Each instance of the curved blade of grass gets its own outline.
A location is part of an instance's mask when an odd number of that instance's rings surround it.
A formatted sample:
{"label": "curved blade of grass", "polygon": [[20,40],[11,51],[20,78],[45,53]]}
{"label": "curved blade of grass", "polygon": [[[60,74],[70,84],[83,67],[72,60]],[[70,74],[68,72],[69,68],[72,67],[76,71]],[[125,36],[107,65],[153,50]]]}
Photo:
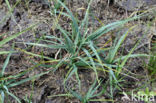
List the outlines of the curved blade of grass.
{"label": "curved blade of grass", "polygon": [[[84,19],[83,20],[81,24],[81,28],[83,29],[85,24],[89,24],[86,22],[88,21],[88,17],[90,6],[92,2],[92,0],[90,0],[90,1],[87,8]],[[88,27],[88,26],[87,25],[87,27]]]}
{"label": "curved blade of grass", "polygon": [[49,57],[37,54],[30,52],[27,51],[23,49],[17,48],[16,49],[29,55],[42,58],[50,60],[55,60],[53,58],[49,58]]}
{"label": "curved blade of grass", "polygon": [[110,64],[111,63],[112,63],[118,50],[123,42],[127,36],[129,32],[130,31],[136,26],[132,26],[127,32],[124,32],[126,33],[122,36],[120,38],[115,46],[116,47],[112,47],[114,48],[110,50],[107,58]]}
{"label": "curved blade of grass", "polygon": [[114,79],[118,84],[118,81],[115,75],[113,70],[111,68],[109,71],[110,74]]}
{"label": "curved blade of grass", "polygon": [[[92,0],[90,0],[89,4],[88,5],[87,9],[85,14],[85,16],[80,26],[80,30],[82,30],[80,32],[82,32],[83,33],[82,38],[79,38],[80,40],[79,40],[80,42],[79,43],[81,44],[79,45],[77,52],[80,50],[84,43],[85,43],[86,40],[86,36],[88,31],[88,19],[90,18],[88,16],[89,15],[89,9],[90,9],[90,6],[92,2]],[[78,35],[78,34],[77,34]],[[78,37],[78,36],[77,37]]]}
{"label": "curved blade of grass", "polygon": [[58,45],[49,45],[45,44],[33,43],[24,43],[30,45],[43,47],[56,49],[61,49],[59,48],[66,49],[67,48],[66,45],[60,45],[62,44]]}
{"label": "curved blade of grass", "polygon": [[57,40],[61,43],[64,44],[62,40],[62,39],[59,38],[55,36],[45,36],[44,38],[52,39],[56,39]]}
{"label": "curved blade of grass", "polygon": [[87,101],[88,100],[89,100],[93,95],[98,88],[96,88],[100,86],[97,86],[95,89],[96,82],[97,84],[96,79],[89,89],[85,97]]}
{"label": "curved blade of grass", "polygon": [[18,51],[0,51],[0,55],[3,54],[16,53]]}
{"label": "curved blade of grass", "polygon": [[127,56],[122,62],[119,68],[119,74],[126,63],[129,57],[134,51],[138,45],[144,37],[147,32],[148,32],[149,28],[149,26],[147,30],[145,33],[144,33],[142,37],[138,40],[136,44],[130,51]]}
{"label": "curved blade of grass", "polygon": [[5,0],[6,3],[10,12],[12,12],[17,5],[18,4],[22,1],[21,0],[17,0],[14,6],[12,7],[11,8],[10,4],[8,0]]}
{"label": "curved blade of grass", "polygon": [[[113,100],[113,80],[112,75],[113,74],[109,73],[109,78],[110,90],[110,96]],[[110,70],[109,69],[109,71],[110,71]]]}
{"label": "curved blade of grass", "polygon": [[22,103],[19,99],[18,97],[17,97],[13,94],[9,92],[7,92],[7,94],[14,98],[17,102],[18,100],[18,103]]}
{"label": "curved blade of grass", "polygon": [[78,57],[77,58],[81,60],[79,61],[78,61],[74,64],[77,66],[81,66],[85,67],[86,66],[90,66],[91,68],[91,66],[85,58]]}
{"label": "curved blade of grass", "polygon": [[6,3],[11,13],[12,9],[8,0],[5,0]]}
{"label": "curved blade of grass", "polygon": [[18,82],[13,83],[8,85],[8,87],[12,87],[22,84],[26,82],[34,79],[41,76],[49,73],[49,72],[50,71],[46,72],[33,76],[22,80]]}
{"label": "curved blade of grass", "polygon": [[99,56],[99,55],[93,45],[93,42],[91,40],[89,43],[89,46],[94,53],[97,58],[99,63],[100,63],[102,68],[103,68],[102,64],[103,64],[100,57]]}
{"label": "curved blade of grass", "polygon": [[1,93],[0,98],[0,102],[3,103],[4,103],[4,101],[5,95],[3,91],[1,91],[0,95]]}
{"label": "curved blade of grass", "polygon": [[[78,72],[78,68],[75,73],[77,81],[78,81],[79,89],[80,91],[81,89],[81,83]],[[77,68],[76,65],[75,67]]]}
{"label": "curved blade of grass", "polygon": [[[15,5],[11,8],[11,7],[8,0],[5,0],[6,3],[9,9],[9,12],[5,15],[7,16],[5,16],[1,19],[0,24],[4,22],[6,19],[7,18],[11,15],[9,14],[12,14],[12,12],[16,6],[17,6],[20,1],[20,0],[17,1]],[[9,5],[8,6],[8,4],[9,4]],[[10,6],[10,7],[9,8],[9,6]]]}
{"label": "curved blade of grass", "polygon": [[98,89],[100,87],[101,83],[100,83],[95,87],[94,87],[90,94],[90,95],[89,99],[95,97],[95,96],[99,96],[100,94],[97,95],[96,93],[94,96],[94,94]]}
{"label": "curved blade of grass", "polygon": [[59,28],[61,32],[62,32],[66,42],[65,46],[66,44],[66,48],[67,46],[69,51],[71,53],[73,53],[73,47],[74,45],[72,41],[68,35],[69,33],[63,29],[59,26],[58,25],[58,30]]}
{"label": "curved blade of grass", "polygon": [[[107,85],[105,85],[102,90],[98,93],[93,95],[92,97],[97,97],[102,95],[106,92],[107,88],[106,90]],[[96,87],[98,88],[96,89],[98,89],[100,85]],[[99,82],[102,83],[102,82],[103,81]]]}
{"label": "curved blade of grass", "polygon": [[[52,43],[54,45],[60,45],[60,43],[58,43],[52,40],[41,40],[48,43]],[[61,43],[61,45],[66,45],[63,43]]]}
{"label": "curved blade of grass", "polygon": [[78,93],[72,90],[67,86],[66,87],[71,94],[82,102],[83,102],[83,97]]}
{"label": "curved blade of grass", "polygon": [[7,93],[9,95],[15,99],[18,103],[22,103],[14,94],[10,93],[7,87],[5,86],[3,86]]}
{"label": "curved blade of grass", "polygon": [[66,58],[62,59],[58,62],[58,63],[53,71],[54,72],[65,62]]}
{"label": "curved blade of grass", "polygon": [[4,45],[4,44],[17,37],[21,35],[25,32],[30,30],[31,29],[36,26],[36,25],[37,24],[33,25],[26,29],[18,33],[11,36],[7,38],[2,40],[1,42],[0,40],[0,47]]}
{"label": "curved blade of grass", "polygon": [[113,63],[114,63],[118,62],[127,58],[131,58],[140,57],[149,57],[153,55],[143,54],[132,54],[130,55],[122,56],[114,60]]}
{"label": "curved blade of grass", "polygon": [[83,49],[83,50],[89,58],[91,63],[93,67],[93,69],[96,75],[97,80],[100,81],[98,79],[98,75],[94,61],[92,57],[89,52],[85,49]]}
{"label": "curved blade of grass", "polygon": [[59,14],[67,17],[71,19],[71,16],[68,14],[64,12],[60,11],[56,11],[56,13],[60,13]]}
{"label": "curved blade of grass", "polygon": [[94,32],[90,34],[87,38],[87,40],[94,40],[101,36],[102,35],[118,27],[123,25],[128,22],[139,18],[139,16],[134,16],[136,17],[125,19],[127,20],[123,20],[111,23],[105,26],[103,26]]}
{"label": "curved blade of grass", "polygon": [[12,54],[13,53],[9,53],[9,54],[6,59],[3,66],[2,70],[0,74],[1,77],[3,77],[5,70],[9,62],[10,58]]}
{"label": "curved blade of grass", "polygon": [[[64,7],[71,17],[73,24],[75,31],[74,29],[75,33],[81,33],[79,31],[79,29],[78,24],[72,13],[64,4],[64,2],[63,4],[60,0],[56,0]],[[76,35],[74,33],[75,36],[73,37],[76,37]],[[79,36],[80,36],[80,35],[79,34]]]}
{"label": "curved blade of grass", "polygon": [[73,65],[68,72],[64,81],[64,85],[68,79],[71,78],[72,75],[77,71],[77,67],[73,64]]}
{"label": "curved blade of grass", "polygon": [[54,95],[48,96],[48,98],[59,97],[74,97],[70,94],[57,94],[59,95]]}

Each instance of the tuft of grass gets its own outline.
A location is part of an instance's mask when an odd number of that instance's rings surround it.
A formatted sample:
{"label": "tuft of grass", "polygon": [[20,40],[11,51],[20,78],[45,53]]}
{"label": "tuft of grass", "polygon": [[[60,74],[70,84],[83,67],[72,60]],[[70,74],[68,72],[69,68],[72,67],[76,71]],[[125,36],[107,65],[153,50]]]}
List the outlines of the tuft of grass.
{"label": "tuft of grass", "polygon": [[[112,88],[120,88],[116,85],[119,85],[120,80],[119,75],[122,71],[122,69],[125,65],[128,59],[132,57],[146,56],[150,56],[149,55],[143,54],[133,54],[133,52],[137,45],[133,48],[132,49],[128,55],[119,57],[120,58],[116,58],[118,51],[128,34],[135,26],[132,27],[127,31],[120,37],[115,38],[113,46],[107,49],[103,48],[100,48],[96,46],[95,42],[99,37],[103,36],[107,33],[122,26],[128,22],[138,19],[145,15],[141,14],[124,20],[114,22],[106,25],[99,28],[95,31],[91,32],[88,32],[88,27],[89,13],[90,7],[92,0],[90,1],[83,20],[80,22],[76,19],[72,13],[64,3],[59,0],[57,0],[57,4],[58,3],[68,12],[66,13],[61,11],[61,12],[57,11],[57,13],[59,13],[71,19],[71,24],[72,32],[69,32],[63,28],[57,23],[56,29],[57,28],[60,32],[62,37],[52,36],[44,36],[41,40],[52,44],[48,45],[49,44],[42,44],[38,42],[36,43],[25,43],[25,44],[42,47],[57,49],[59,49],[57,54],[62,58],[58,59],[56,58],[51,61],[57,61],[57,66],[56,64],[54,72],[55,71],[62,65],[66,65],[66,69],[68,69],[68,71],[65,78],[64,83],[66,85],[67,80],[69,80],[75,73],[80,89],[81,83],[81,82],[78,75],[78,71],[79,67],[81,67],[91,69],[95,72],[96,76],[96,79],[100,85],[100,81],[98,75],[98,70],[106,71],[110,74],[109,75],[110,95],[113,100],[113,93],[114,89]],[[87,96],[83,97],[69,88],[65,86],[65,87],[74,97],[78,98],[81,102],[86,103],[91,98],[97,96],[97,95],[92,96],[97,88],[94,84],[86,95]],[[101,53],[100,49],[102,50],[105,55],[105,57],[101,57],[100,54]],[[66,51],[66,55],[61,55],[60,51]],[[92,89],[95,87],[96,89]],[[108,52],[108,54],[105,53]]]}

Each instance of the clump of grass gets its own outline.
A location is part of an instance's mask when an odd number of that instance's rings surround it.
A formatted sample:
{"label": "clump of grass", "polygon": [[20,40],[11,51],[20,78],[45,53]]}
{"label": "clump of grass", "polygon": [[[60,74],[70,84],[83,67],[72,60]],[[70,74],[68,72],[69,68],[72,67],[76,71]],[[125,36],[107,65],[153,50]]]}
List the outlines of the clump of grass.
{"label": "clump of grass", "polygon": [[[121,74],[123,68],[127,61],[130,57],[146,56],[148,55],[140,54],[132,54],[135,48],[135,47],[132,49],[128,55],[119,57],[120,58],[116,58],[117,53],[123,42],[127,36],[130,30],[131,30],[135,27],[132,27],[127,31],[120,37],[115,39],[114,41],[114,45],[106,50],[104,49],[106,48],[100,48],[96,46],[95,42],[99,37],[103,36],[107,33],[110,32],[115,29],[122,26],[128,22],[132,21],[141,17],[142,15],[135,16],[127,19],[111,23],[107,25],[101,27],[95,31],[90,33],[88,30],[89,8],[90,10],[91,0],[86,11],[85,16],[81,23],[79,25],[79,23],[70,10],[66,7],[64,3],[63,3],[59,0],[56,1],[61,4],[60,5],[64,7],[67,12],[68,13],[62,12],[57,12],[71,19],[72,23],[71,24],[72,32],[67,31],[58,24],[57,24],[56,28],[59,29],[62,35],[60,38],[53,35],[54,36],[43,36],[45,37],[40,40],[48,42],[52,44],[51,45],[38,43],[25,43],[30,45],[44,47],[56,49],[60,49],[57,54],[59,54],[61,49],[66,51],[66,55],[59,59],[56,58],[50,61],[59,61],[55,67],[55,72],[61,65],[65,65],[68,70],[68,72],[64,81],[65,86],[68,79],[72,77],[75,74],[77,78],[78,84],[79,82],[79,87],[81,86],[81,82],[79,78],[78,71],[79,67],[87,68],[91,69],[95,72],[96,76],[96,80],[100,83],[100,81],[98,77],[98,70],[105,71],[109,72],[110,90],[110,95],[113,100],[113,88],[116,88],[120,81],[119,80],[119,74]],[[75,97],[79,98],[80,101],[84,102],[84,103],[88,101],[92,96],[87,97],[87,95],[84,100],[84,98],[71,90],[71,89],[67,88]],[[101,53],[100,49],[102,49],[104,54],[107,56],[101,58],[100,53]],[[93,94],[95,92],[91,93],[92,89],[89,93]],[[108,54],[104,53],[108,52]]]}

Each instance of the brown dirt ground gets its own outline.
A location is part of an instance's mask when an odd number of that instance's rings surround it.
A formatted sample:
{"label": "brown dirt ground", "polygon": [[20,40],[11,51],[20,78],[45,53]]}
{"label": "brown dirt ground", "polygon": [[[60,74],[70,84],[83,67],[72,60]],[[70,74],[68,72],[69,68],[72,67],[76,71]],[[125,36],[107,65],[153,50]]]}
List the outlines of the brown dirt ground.
{"label": "brown dirt ground", "polygon": [[[7,5],[3,2],[1,2],[0,7],[0,21],[5,18],[3,22],[0,25],[0,34],[6,33],[9,35],[16,33],[26,28],[30,25],[36,22],[40,22],[38,27],[34,28],[30,31],[23,34],[22,35],[6,44],[3,48],[0,48],[0,50],[10,50],[12,42],[35,42],[36,38],[40,38],[43,35],[57,35],[58,30],[52,31],[51,28],[54,24],[54,20],[53,16],[51,16],[49,12],[49,8],[41,2],[31,2],[27,7],[23,0],[13,11],[14,16],[6,16],[8,10]],[[19,86],[10,89],[10,91],[22,100],[22,103],[26,103],[24,99],[26,95],[29,97],[33,95],[32,99],[32,103],[81,103],[77,99],[69,97],[58,97],[48,98],[48,96],[66,93],[64,87],[63,83],[67,70],[62,67],[54,73],[50,73],[45,75],[38,78],[34,81],[27,82]],[[126,8],[126,1],[119,0],[113,1],[115,0],[110,0],[109,5],[107,0],[93,0],[91,7],[89,22],[90,26],[89,29],[90,31],[94,30],[103,25],[106,24],[129,17],[131,14],[137,10],[145,10],[153,7],[156,2],[151,0],[148,0],[151,2],[141,2],[141,7],[140,5],[139,9],[137,5],[133,6],[132,4],[130,8]],[[138,80],[127,77],[125,79],[123,90],[123,91],[135,89],[143,84],[147,81],[145,75],[147,75],[143,66],[144,62],[148,63],[148,59],[140,58],[134,58],[129,60],[126,68],[134,73],[133,77],[140,77]],[[19,52],[12,55],[8,66],[6,70],[6,75],[10,75],[17,74],[34,66],[34,63],[38,63],[43,60],[36,57],[32,57],[23,52],[19,50]],[[143,33],[147,30],[147,24],[148,20],[153,19],[149,17],[139,21],[136,21],[126,24],[127,25],[121,29],[121,35],[127,30],[130,25],[139,24],[134,30],[129,33],[128,37],[122,46],[124,51],[125,56],[135,44],[138,39],[142,37]],[[69,87],[74,88],[82,94],[85,94],[89,88],[88,87],[94,82],[95,78],[93,71],[86,69],[79,70],[79,74],[82,86],[81,90],[78,90],[78,85],[75,77],[71,78],[67,83]],[[84,10],[79,10],[79,8],[87,8],[87,4],[88,4],[87,0],[67,0],[66,4],[73,13],[78,16],[81,21],[84,16],[85,12]],[[38,47],[30,47],[21,43],[16,43],[15,45],[16,49],[19,48],[38,54],[42,52],[46,56],[53,58],[56,54],[57,50]],[[155,31],[154,26],[147,32],[147,34],[137,48],[135,53],[147,53],[149,49],[150,42],[150,38],[153,36]],[[28,77],[55,68],[47,68],[40,66],[35,68],[20,79]],[[65,28],[70,30],[69,21],[66,17],[60,17],[59,23]],[[98,40],[102,44],[106,42],[110,36],[110,35],[116,37],[117,33],[116,34],[117,30],[102,37]],[[117,92],[116,91],[115,96],[116,103],[127,103],[129,102],[122,101],[120,97],[124,97]],[[0,68],[2,68],[6,55],[0,56]],[[105,99],[109,99],[108,95],[105,94],[101,96],[93,99],[97,99],[101,98]],[[107,77],[101,73],[100,78],[104,79],[103,84],[107,82]],[[11,103],[15,103],[14,98],[8,97],[10,98],[4,102],[9,103],[11,100]],[[107,102],[89,102],[92,103],[109,103]],[[133,5],[134,0],[130,0]],[[15,3],[13,2],[10,4],[12,5]],[[131,9],[133,7],[136,9]],[[97,92],[101,90],[99,89]],[[33,1],[39,1],[35,0]]]}

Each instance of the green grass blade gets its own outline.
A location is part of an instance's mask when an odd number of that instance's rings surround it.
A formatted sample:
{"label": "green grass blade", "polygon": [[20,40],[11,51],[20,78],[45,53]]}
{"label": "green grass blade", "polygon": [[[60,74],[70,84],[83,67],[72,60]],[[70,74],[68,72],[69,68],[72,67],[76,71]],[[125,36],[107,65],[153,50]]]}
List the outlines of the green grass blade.
{"label": "green grass blade", "polygon": [[61,94],[48,96],[48,98],[61,97],[74,97],[69,93],[70,94],[66,93],[68,94]]}
{"label": "green grass blade", "polygon": [[[122,62],[120,66],[120,69],[119,74],[126,63],[130,55],[132,55],[132,54],[138,45],[144,37],[147,32],[149,29],[149,27],[147,30],[143,35],[138,41],[135,46],[131,49],[127,56]],[[145,55],[146,55],[146,54],[145,53]]]}
{"label": "green grass blade", "polygon": [[127,58],[131,58],[140,57],[151,57],[153,55],[143,54],[130,54],[132,55],[128,55],[122,56],[114,60],[113,63],[116,63]]}
{"label": "green grass blade", "polygon": [[52,39],[56,39],[57,40],[61,43],[64,44],[62,40],[62,39],[59,38],[55,36],[45,36],[44,38]]}
{"label": "green grass blade", "polygon": [[55,12],[61,15],[65,16],[71,19],[71,16],[68,14],[64,12],[58,11]]}
{"label": "green grass blade", "polygon": [[12,11],[12,9],[8,0],[5,0],[6,3],[8,7],[10,12]]}
{"label": "green grass blade", "polygon": [[[75,29],[75,31],[74,29],[75,33],[80,33],[79,30],[78,24],[76,19],[74,17],[72,13],[64,4],[65,3],[63,3],[59,0],[57,0],[67,11],[71,17],[73,24],[73,25]],[[76,36],[77,35],[73,36],[76,37]]]}
{"label": "green grass blade", "polygon": [[72,77],[73,74],[77,71],[77,67],[73,64],[73,65],[68,72],[64,81],[64,85],[68,79]]}
{"label": "green grass blade", "polygon": [[18,49],[18,50],[27,54],[28,55],[35,56],[33,57],[38,57],[50,60],[55,60],[53,58],[49,58],[49,57],[37,54],[30,52],[27,51],[23,49]]}
{"label": "green grass blade", "polygon": [[1,74],[1,78],[3,76],[6,68],[9,62],[10,58],[12,54],[13,53],[9,53],[9,54],[6,59],[3,66],[2,70],[0,76]]}
{"label": "green grass blade", "polygon": [[93,59],[89,52],[85,49],[83,49],[83,50],[89,58],[91,63],[93,67],[93,69],[96,75],[97,80],[100,81],[98,79],[98,75],[97,71],[94,60]]}
{"label": "green grass blade", "polygon": [[4,101],[5,95],[3,91],[1,91],[0,96],[0,102],[3,103],[4,103]]}
{"label": "green grass blade", "polygon": [[13,83],[9,85],[8,86],[8,87],[12,87],[22,84],[26,82],[34,79],[41,76],[49,73],[50,72],[45,72],[40,74],[27,78],[22,80],[18,82]]}
{"label": "green grass blade", "polygon": [[55,67],[56,68],[52,71],[54,72],[63,64],[65,63],[66,59],[66,58],[62,59],[61,59]]}
{"label": "green grass blade", "polygon": [[85,98],[88,100],[92,97],[93,93],[94,93],[93,90],[97,82],[96,83],[96,79],[89,89],[87,93]]}
{"label": "green grass blade", "polygon": [[34,27],[37,26],[35,25],[37,24],[33,25],[26,29],[18,33],[11,36],[7,38],[2,40],[1,42],[0,40],[0,47],[4,45],[4,44],[17,37],[21,35],[27,31],[28,31]]}
{"label": "green grass blade", "polygon": [[18,51],[0,51],[0,55],[4,54],[15,53]]}
{"label": "green grass blade", "polygon": [[43,47],[56,49],[60,49],[60,48],[65,49],[68,48],[64,45],[60,45],[62,44],[58,45],[49,45],[45,44],[33,43],[24,43],[30,45]]}
{"label": "green grass blade", "polygon": [[62,33],[65,39],[66,43],[66,45],[65,43],[66,47],[68,47],[69,52],[72,53],[73,53],[73,47],[74,45],[72,41],[68,35],[70,34],[59,26],[58,27],[58,28]]}
{"label": "green grass blade", "polygon": [[107,59],[108,59],[109,63],[112,63],[114,58],[115,58],[115,56],[118,50],[123,42],[127,36],[128,34],[128,30],[124,35],[120,37],[120,38],[114,48],[113,46],[112,48],[109,52]]}
{"label": "green grass blade", "polygon": [[110,89],[110,95],[113,100],[113,80],[111,72],[109,75],[109,79]]}
{"label": "green grass blade", "polygon": [[5,89],[6,93],[12,97],[19,103],[21,103],[21,102],[14,94],[10,93],[7,87],[5,86],[2,87]]}
{"label": "green grass blade", "polygon": [[13,94],[9,92],[7,92],[7,94],[14,98],[18,103],[23,103],[18,99],[20,98],[18,98]]}
{"label": "green grass blade", "polygon": [[92,2],[92,0],[90,0],[90,1],[87,8],[84,19],[83,20],[81,24],[81,29],[83,29],[85,24],[88,24],[86,22],[88,21],[88,17],[90,6]]}
{"label": "green grass blade", "polygon": [[113,70],[111,68],[109,71],[110,74],[114,79],[118,84],[118,81],[115,75]]}
{"label": "green grass blade", "polygon": [[105,26],[103,26],[94,32],[90,34],[87,38],[87,40],[94,40],[101,36],[102,35],[118,27],[123,25],[128,22],[139,18],[139,16],[134,16],[136,17],[125,19],[127,20],[123,20],[111,23]]}
{"label": "green grass blade", "polygon": [[79,94],[76,92],[72,90],[67,86],[66,86],[68,90],[71,94],[82,102],[83,102],[83,97]]}
{"label": "green grass blade", "polygon": [[91,40],[89,43],[89,46],[94,53],[97,58],[99,63],[101,64],[102,68],[103,68],[102,64],[103,64],[100,57],[99,56],[99,55],[94,47],[93,42]]}
{"label": "green grass blade", "polygon": [[[76,69],[75,76],[76,74],[76,78],[78,82],[79,88],[80,91],[81,89],[81,83],[78,72],[78,69]],[[77,68],[75,65],[74,68]]]}
{"label": "green grass blade", "polygon": [[81,59],[74,64],[77,66],[81,66],[85,67],[86,66],[90,66],[91,68],[91,66],[85,58],[78,57],[76,58]]}

